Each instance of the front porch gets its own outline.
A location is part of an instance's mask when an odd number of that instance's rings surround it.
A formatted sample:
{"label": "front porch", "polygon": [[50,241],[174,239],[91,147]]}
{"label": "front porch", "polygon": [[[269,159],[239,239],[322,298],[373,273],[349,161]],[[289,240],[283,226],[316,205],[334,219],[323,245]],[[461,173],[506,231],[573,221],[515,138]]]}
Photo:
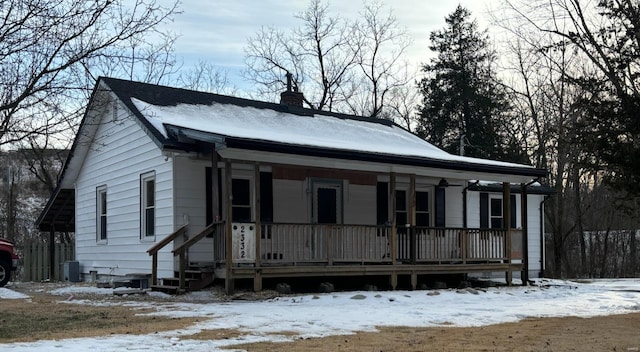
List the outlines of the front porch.
{"label": "front porch", "polygon": [[[286,224],[230,223],[220,222],[212,225],[174,249],[173,254],[180,257],[178,270],[182,290],[184,285],[188,248],[208,236],[213,238],[214,268],[215,278],[224,279],[227,291],[232,291],[235,279],[253,279],[255,291],[261,291],[263,278],[296,277],[365,276],[388,276],[391,287],[395,290],[399,276],[410,276],[411,288],[416,289],[419,275],[440,274],[459,274],[477,272],[504,272],[509,283],[513,272],[523,271],[522,256],[522,231],[506,229],[444,228],[407,226],[395,229],[390,226],[303,224]],[[187,232],[184,226],[168,239],[177,237]],[[156,269],[154,265],[152,284],[157,284]]]}

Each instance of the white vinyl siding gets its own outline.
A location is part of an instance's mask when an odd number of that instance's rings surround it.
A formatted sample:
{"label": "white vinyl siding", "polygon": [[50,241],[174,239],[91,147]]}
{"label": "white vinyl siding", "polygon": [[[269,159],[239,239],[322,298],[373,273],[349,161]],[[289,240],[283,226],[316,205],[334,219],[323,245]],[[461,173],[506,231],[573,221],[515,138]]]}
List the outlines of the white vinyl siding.
{"label": "white vinyl siding", "polygon": [[[194,160],[185,155],[174,156],[175,175],[174,176],[175,183],[174,188],[176,228],[188,222],[189,225],[187,229],[189,238],[195,235],[204,229],[206,225],[206,194],[204,191],[206,183],[206,168],[211,166],[211,163],[204,160]],[[189,249],[189,260],[192,262],[211,262],[213,259],[213,240],[210,238],[203,238],[197,244]],[[174,246],[178,246],[183,243],[181,237],[174,242]]]}
{"label": "white vinyl siding", "polygon": [[347,184],[344,197],[344,223],[351,225],[375,225],[377,221],[376,196],[376,185],[367,185]]}
{"label": "white vinyl siding", "polygon": [[[540,213],[541,203],[544,199],[543,195],[527,194],[528,240],[528,246],[529,258],[528,262],[529,270],[529,277],[533,278],[538,277],[540,272],[544,267],[542,260],[542,252],[541,241],[543,237],[543,230],[541,227]],[[468,226],[472,228],[480,226],[480,219],[479,202],[480,192],[470,191],[467,196],[468,212]],[[516,229],[522,229],[521,202],[521,195],[515,192],[516,212]],[[501,197],[501,193],[494,193],[490,196]]]}
{"label": "white vinyl siding", "polygon": [[[136,120],[126,114],[124,108],[120,108],[117,114],[112,113],[113,106],[103,113],[103,119],[98,126],[96,135],[84,160],[76,182],[76,259],[80,262],[82,274],[87,274],[94,269],[100,274],[122,275],[134,272],[151,272],[151,258],[146,251],[153,245],[149,242],[141,242],[140,191],[140,175],[155,170],[155,220],[156,241],[174,232],[172,177],[172,159],[164,157],[157,146],[144,131]],[[108,246],[96,246],[96,186],[105,185],[108,190]],[[172,248],[167,247],[160,252],[159,261],[159,275],[173,275],[173,256],[170,252]],[[113,116],[118,116],[114,122]]]}
{"label": "white vinyl siding", "polygon": [[542,245],[544,229],[540,227],[542,226],[540,219],[542,203],[544,196],[540,195],[528,195],[527,198],[528,236],[528,252],[529,250],[528,272],[530,278],[536,278],[540,276],[540,272],[544,269],[544,263],[542,259]]}
{"label": "white vinyl siding", "polygon": [[301,181],[273,179],[273,184],[274,222],[289,223],[311,223],[311,214],[310,203],[308,199],[308,194],[306,190],[307,182]]}
{"label": "white vinyl siding", "polygon": [[463,201],[461,189],[463,188],[462,186],[454,185],[450,182],[450,186],[445,188],[445,227],[463,227]]}

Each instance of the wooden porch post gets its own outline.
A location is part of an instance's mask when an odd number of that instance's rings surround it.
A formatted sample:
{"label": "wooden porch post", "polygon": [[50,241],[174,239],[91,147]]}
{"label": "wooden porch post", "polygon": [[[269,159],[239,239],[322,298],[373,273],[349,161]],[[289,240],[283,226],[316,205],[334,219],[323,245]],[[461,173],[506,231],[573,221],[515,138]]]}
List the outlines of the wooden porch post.
{"label": "wooden porch post", "polygon": [[157,266],[158,268],[158,256],[157,252],[156,252],[152,254],[152,270],[151,285],[157,285],[158,283]]}
{"label": "wooden porch post", "polygon": [[528,282],[529,278],[528,274],[529,266],[528,239],[528,207],[527,200],[528,196],[527,193],[527,185],[523,183],[521,185],[521,210],[522,232],[522,249],[523,265],[522,280],[524,285]]}
{"label": "wooden porch post", "polygon": [[[503,226],[506,230],[505,249],[506,251],[507,263],[512,264],[511,242],[511,220],[510,191],[510,182],[503,182],[503,216],[502,223],[503,221]],[[506,271],[506,277],[507,285],[512,285],[513,274],[511,270]]]}
{"label": "wooden porch post", "polygon": [[218,156],[215,143],[212,148],[211,165],[212,171],[211,175],[212,189],[211,195],[212,203],[212,218],[214,222],[220,221],[219,197],[220,191],[219,187],[218,172]]}
{"label": "wooden porch post", "polygon": [[260,193],[261,195],[260,172],[260,165],[257,161],[254,165],[254,183],[255,205],[255,262],[254,285],[254,291],[258,292],[262,290],[261,263],[261,211],[261,200]]}
{"label": "wooden porch post", "polygon": [[[392,214],[391,243],[390,247],[391,253],[390,252],[392,266],[395,266],[396,262],[397,250],[396,251],[397,241],[397,232],[396,225],[397,227],[396,210],[396,176],[395,172],[390,172],[390,192],[392,203]],[[390,282],[393,290],[395,290],[397,286],[397,273],[393,269],[390,280]]]}
{"label": "wooden porch post", "polygon": [[409,199],[409,216],[408,218],[410,226],[408,236],[409,234],[410,246],[410,259],[412,264],[415,264],[416,260],[416,248],[417,246],[415,233],[416,219],[416,199],[415,195],[416,191],[416,178],[415,174],[410,174]]}
{"label": "wooden porch post", "polygon": [[233,252],[232,233],[232,172],[232,164],[229,160],[225,160],[225,204],[226,214],[225,249],[225,260],[226,264],[225,287],[226,294],[231,294],[234,290],[234,284],[232,267],[233,263],[232,252]]}
{"label": "wooden porch post", "polygon": [[[221,191],[219,188],[218,161],[219,160],[215,144],[214,144],[211,151],[212,155],[211,156],[211,195],[212,221],[217,222],[221,220],[220,212],[219,197]],[[213,262],[217,263],[215,262],[221,258],[215,258],[216,250],[216,241],[214,238],[212,241],[212,252]],[[218,236],[221,234],[214,233],[213,237],[214,236]]]}

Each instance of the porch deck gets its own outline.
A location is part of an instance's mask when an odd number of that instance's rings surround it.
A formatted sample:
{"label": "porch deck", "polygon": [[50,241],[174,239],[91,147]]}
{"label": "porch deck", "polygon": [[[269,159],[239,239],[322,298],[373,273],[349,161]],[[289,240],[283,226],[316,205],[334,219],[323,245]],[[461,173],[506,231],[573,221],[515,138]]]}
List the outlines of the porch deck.
{"label": "porch deck", "polygon": [[[522,271],[522,232],[518,230],[495,229],[402,227],[393,232],[391,226],[301,224],[273,224],[235,223],[228,227],[221,223],[214,230],[214,254],[216,266],[216,277],[230,280],[245,278],[254,279],[256,290],[261,289],[261,278],[283,277],[389,275],[394,288],[398,275],[411,275],[411,281],[414,288],[418,275],[433,274],[449,274],[479,272],[507,272]],[[226,240],[232,238],[232,248],[227,248]],[[224,232],[230,230],[233,234],[227,237]],[[225,256],[228,251],[232,253],[232,259]]]}

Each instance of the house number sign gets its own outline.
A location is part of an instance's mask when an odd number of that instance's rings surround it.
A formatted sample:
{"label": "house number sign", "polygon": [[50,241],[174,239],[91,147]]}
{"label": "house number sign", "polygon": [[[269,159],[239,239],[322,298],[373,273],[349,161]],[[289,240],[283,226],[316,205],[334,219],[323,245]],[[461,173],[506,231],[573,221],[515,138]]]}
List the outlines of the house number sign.
{"label": "house number sign", "polygon": [[255,262],[255,224],[249,223],[232,223],[233,261],[235,263],[251,263]]}

